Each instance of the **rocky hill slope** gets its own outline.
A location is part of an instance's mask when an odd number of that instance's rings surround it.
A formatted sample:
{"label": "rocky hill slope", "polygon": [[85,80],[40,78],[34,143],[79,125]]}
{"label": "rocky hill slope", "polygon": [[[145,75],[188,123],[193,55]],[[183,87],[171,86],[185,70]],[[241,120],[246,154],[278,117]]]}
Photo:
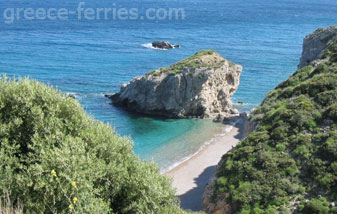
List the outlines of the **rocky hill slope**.
{"label": "rocky hill slope", "polygon": [[299,68],[301,68],[308,65],[313,63],[317,60],[321,60],[329,43],[328,41],[329,41],[335,37],[337,33],[337,27],[332,26],[326,29],[322,28],[320,28],[313,33],[305,37],[303,44],[303,51],[299,66]]}
{"label": "rocky hill slope", "polygon": [[219,114],[223,114],[225,116],[238,113],[232,106],[230,98],[238,88],[240,75],[242,71],[242,67],[226,60],[213,50],[205,50],[199,52],[192,56],[185,59],[166,68],[155,70],[143,76],[134,78],[131,82],[122,86],[120,92],[110,97],[115,105],[121,106],[130,111],[153,115],[165,116],[170,118],[207,117],[214,117]]}
{"label": "rocky hill slope", "polygon": [[267,95],[264,101],[250,116],[250,122],[257,124],[256,129],[232,151],[224,155],[222,161],[218,166],[216,175],[207,188],[204,197],[204,210],[208,213],[224,214],[229,213],[253,214],[295,213],[316,214],[337,213],[337,207],[335,207],[337,200],[337,52],[337,27],[331,27],[327,29],[319,29],[311,35],[307,36],[304,42],[303,53],[299,70]]}

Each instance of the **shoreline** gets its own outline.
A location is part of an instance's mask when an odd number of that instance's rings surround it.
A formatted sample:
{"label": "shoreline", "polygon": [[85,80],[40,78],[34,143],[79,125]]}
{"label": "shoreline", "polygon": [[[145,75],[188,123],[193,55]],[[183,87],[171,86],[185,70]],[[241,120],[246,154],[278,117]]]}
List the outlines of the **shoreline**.
{"label": "shoreline", "polygon": [[231,130],[218,137],[212,142],[203,146],[199,151],[188,159],[172,169],[164,173],[167,176],[172,179],[172,183],[177,192],[176,193],[181,201],[181,207],[186,210],[199,211],[202,209],[202,203],[204,190],[215,170],[223,155],[236,146],[240,141],[243,135],[246,120],[240,117],[233,126]]}
{"label": "shoreline", "polygon": [[178,161],[171,165],[165,168],[161,169],[161,174],[164,175],[170,172],[179,167],[183,164],[191,159],[195,156],[196,156],[201,152],[208,146],[214,143],[220,138],[221,138],[231,132],[234,127],[238,122],[239,121],[235,121],[231,124],[223,124],[226,126],[225,131],[219,134],[215,134],[212,138],[204,142],[197,151],[189,155],[182,158]]}

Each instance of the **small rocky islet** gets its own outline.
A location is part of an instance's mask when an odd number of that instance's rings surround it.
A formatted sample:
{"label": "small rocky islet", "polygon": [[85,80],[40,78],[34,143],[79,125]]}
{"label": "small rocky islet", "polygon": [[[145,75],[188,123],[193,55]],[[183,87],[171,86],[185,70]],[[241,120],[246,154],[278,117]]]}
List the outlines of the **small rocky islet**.
{"label": "small rocky islet", "polygon": [[129,111],[155,116],[163,116],[169,118],[226,118],[234,115],[238,115],[239,111],[232,107],[231,97],[235,92],[239,85],[240,76],[242,71],[242,66],[233,63],[225,59],[213,50],[204,50],[198,52],[194,55],[172,65],[166,68],[161,68],[135,78],[128,83],[123,85],[118,93],[111,95],[105,95],[112,100],[114,105],[122,107]]}
{"label": "small rocky islet", "polygon": [[165,50],[177,48],[180,48],[180,45],[174,44],[172,44],[168,41],[155,41],[152,43],[152,47],[155,48]]}

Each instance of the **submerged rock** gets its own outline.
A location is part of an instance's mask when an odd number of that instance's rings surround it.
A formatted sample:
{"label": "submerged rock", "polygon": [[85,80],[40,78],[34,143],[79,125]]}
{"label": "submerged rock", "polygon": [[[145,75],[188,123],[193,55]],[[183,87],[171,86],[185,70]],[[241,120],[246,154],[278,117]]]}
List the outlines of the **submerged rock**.
{"label": "submerged rock", "polygon": [[152,43],[152,46],[155,48],[163,49],[166,50],[174,48],[180,48],[180,46],[178,45],[170,44],[170,42],[166,41],[156,41]]}
{"label": "submerged rock", "polygon": [[223,58],[213,50],[205,50],[199,52],[192,56],[185,59],[166,68],[157,69],[142,76],[134,78],[131,82],[122,86],[119,93],[115,94],[110,97],[115,105],[121,106],[130,111],[153,115],[163,116],[171,118],[185,118],[196,117],[200,118],[215,117],[219,114],[226,116],[239,113],[237,110],[233,109],[230,97],[234,94],[238,87],[242,66],[234,64]]}

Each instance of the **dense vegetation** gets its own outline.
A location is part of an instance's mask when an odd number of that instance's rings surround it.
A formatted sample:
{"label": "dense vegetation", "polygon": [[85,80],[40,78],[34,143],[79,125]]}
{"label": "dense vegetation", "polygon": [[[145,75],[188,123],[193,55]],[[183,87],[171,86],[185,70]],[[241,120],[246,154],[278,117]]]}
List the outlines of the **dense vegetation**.
{"label": "dense vegetation", "polygon": [[234,213],[248,214],[298,213],[314,214],[337,213],[337,207],[334,207],[334,202],[337,202],[337,64],[337,38],[329,42],[324,57],[317,66],[308,66],[300,69],[292,76],[267,95],[263,103],[251,114],[250,121],[257,124],[257,129],[238,145],[236,149],[223,156],[223,162],[219,171],[214,198],[222,194]]}
{"label": "dense vegetation", "polygon": [[[204,67],[209,69],[211,68],[215,68],[220,67],[224,64],[225,60],[220,58],[220,55],[213,50],[202,50],[191,56],[168,67],[164,68],[160,68],[160,69],[149,72],[148,75],[151,75],[158,76],[162,73],[168,73],[171,75],[175,75],[185,71],[194,70],[192,69]],[[214,55],[214,57],[209,59],[209,60],[204,61],[199,58],[203,57],[208,55]],[[234,63],[228,62],[232,65]]]}
{"label": "dense vegetation", "polygon": [[113,213],[124,214],[166,214],[183,213],[177,205],[177,201],[168,179],[161,175],[155,164],[142,162],[134,155],[130,139],[117,136],[110,126],[94,120],[86,114],[80,105],[73,98],[66,98],[53,89],[35,81],[25,79],[16,81],[0,78],[0,189],[5,195],[10,194],[11,206],[22,205],[25,213],[34,214],[48,213],[109,214]]}

